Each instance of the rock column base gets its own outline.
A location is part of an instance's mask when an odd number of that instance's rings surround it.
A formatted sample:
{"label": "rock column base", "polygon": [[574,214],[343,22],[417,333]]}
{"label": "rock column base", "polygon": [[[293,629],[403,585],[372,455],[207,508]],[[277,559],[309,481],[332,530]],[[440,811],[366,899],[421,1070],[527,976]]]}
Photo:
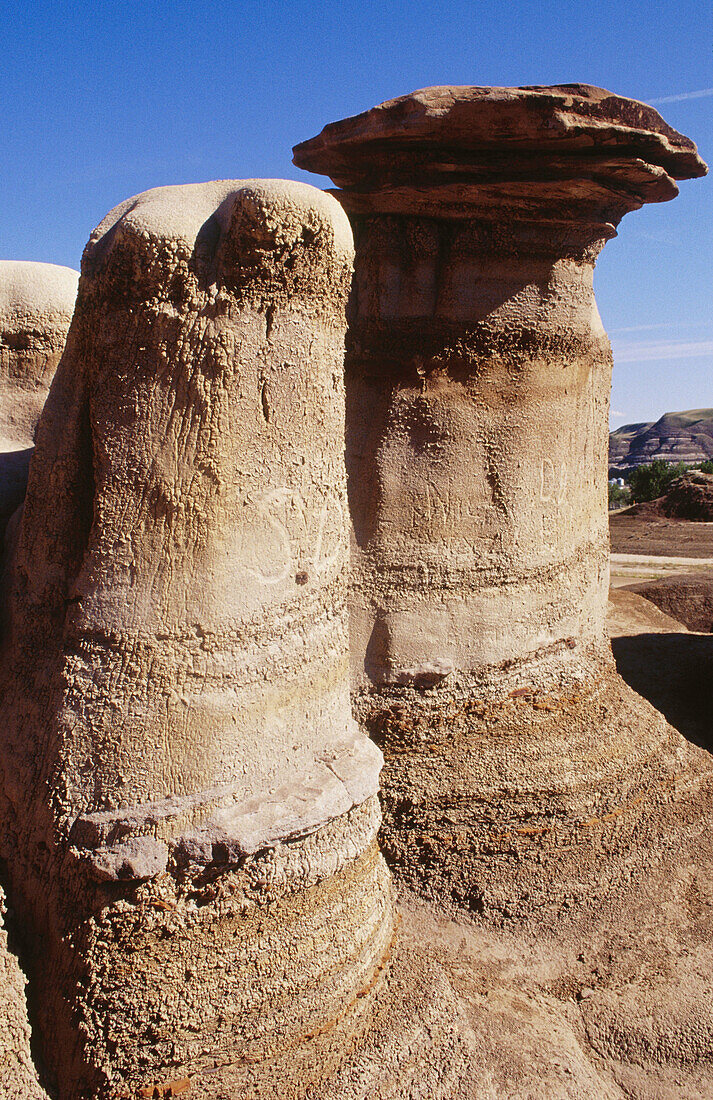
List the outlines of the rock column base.
{"label": "rock column base", "polygon": [[618,677],[612,665],[595,653],[590,661],[561,666],[548,678],[539,670],[536,687],[502,669],[499,687],[483,678],[478,684],[460,682],[420,691],[405,688],[384,690],[359,699],[360,717],[384,752],[382,845],[390,867],[403,882],[447,910],[464,909],[496,925],[515,919],[525,922],[549,921],[570,907],[591,908],[627,878],[629,865],[649,848],[655,848],[667,807],[713,773],[709,755],[691,745]]}
{"label": "rock column base", "polygon": [[[48,952],[33,974],[33,993],[40,1010],[39,1024],[62,1054],[50,1083],[59,1100],[117,1100],[129,1096],[148,1096],[186,1080],[200,1097],[299,1097],[309,1085],[334,1072],[353,1040],[366,1025],[373,997],[390,954],[395,925],[387,870],[376,844],[379,807],[374,798],[309,837],[284,843],[228,867],[215,862],[201,869],[172,867],[150,879],[89,884],[77,877],[70,892],[79,911],[82,896],[93,900],[63,939],[49,937]],[[55,912],[46,912],[47,928],[61,927]],[[76,989],[71,1001],[56,991]]]}

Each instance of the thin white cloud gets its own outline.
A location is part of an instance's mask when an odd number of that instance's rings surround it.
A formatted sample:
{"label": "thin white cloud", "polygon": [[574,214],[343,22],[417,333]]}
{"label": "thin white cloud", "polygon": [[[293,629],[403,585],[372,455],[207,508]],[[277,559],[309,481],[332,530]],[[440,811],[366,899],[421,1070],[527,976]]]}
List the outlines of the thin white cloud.
{"label": "thin white cloud", "polygon": [[690,92],[676,94],[647,100],[650,105],[656,105],[709,97],[713,96],[713,88],[709,88]]}
{"label": "thin white cloud", "polygon": [[608,330],[610,336],[620,333],[625,333],[665,329],[677,327],[677,322],[662,322],[657,323],[629,326]]}
{"label": "thin white cloud", "polygon": [[694,329],[710,329],[711,325],[711,321],[670,321],[627,326],[619,327],[611,329],[607,329],[608,334],[613,337],[619,334],[669,329],[687,330]]}
{"label": "thin white cloud", "polygon": [[624,418],[626,414],[615,410],[610,410],[610,417],[616,419],[620,418]]}
{"label": "thin white cloud", "polygon": [[675,359],[684,359],[696,357],[713,356],[713,340],[689,342],[677,341],[646,342],[614,345],[614,358],[617,363]]}

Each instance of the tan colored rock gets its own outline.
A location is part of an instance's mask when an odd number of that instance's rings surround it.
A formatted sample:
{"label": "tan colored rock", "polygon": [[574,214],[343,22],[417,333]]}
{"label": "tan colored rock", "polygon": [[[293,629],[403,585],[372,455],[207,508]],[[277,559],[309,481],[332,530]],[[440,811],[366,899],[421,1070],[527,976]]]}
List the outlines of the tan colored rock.
{"label": "tan colored rock", "polygon": [[693,142],[672,130],[652,108],[584,84],[547,88],[432,88],[413,93],[332,125],[295,149],[295,164],[333,176],[355,232],[356,260],[347,345],[347,468],[353,532],[352,645],[357,712],[384,750],[385,850],[405,880],[447,906],[454,902],[496,921],[550,916],[588,891],[601,894],[659,812],[658,804],[673,776],[708,774],[711,766],[616,677],[605,627],[608,580],[606,485],[611,352],[592,293],[593,262],[625,212],[677,194],[676,180],[705,174]]}
{"label": "tan colored rock", "polygon": [[0,540],[11,513],[22,503],[36,425],[65,342],[73,311],[77,291],[78,273],[68,268],[50,264],[18,261],[0,261]]}
{"label": "tan colored rock", "polygon": [[379,750],[358,730],[350,715],[347,646],[347,515],[343,458],[343,337],[353,251],[349,223],[336,201],[307,185],[273,181],[222,181],[146,192],[112,211],[93,234],[84,253],[80,291],[70,337],[41,421],[13,569],[9,637],[2,655],[4,846],[14,899],[29,924],[42,1048],[58,1098],[111,1097],[185,1078],[200,1097],[294,1095],[335,1068],[362,1027],[389,950],[393,927],[388,875],[377,846]]}
{"label": "tan colored rock", "polygon": [[[397,873],[442,912],[467,908],[477,932],[451,932],[463,942],[444,956],[431,936],[433,962],[442,960],[480,1056],[471,1095],[690,1098],[710,1092],[710,945],[713,928],[712,768],[709,756],[689,743],[616,674],[605,630],[607,587],[606,474],[610,351],[592,293],[592,264],[625,212],[676,195],[675,180],[705,173],[694,147],[649,108],[584,85],[520,89],[429,88],[334,125],[296,149],[295,163],[333,176],[355,232],[356,258],[346,357],[348,486],[353,527],[352,635],[356,711],[384,749],[384,851]],[[661,655],[672,636],[646,633],[616,638],[617,658],[631,679],[666,682]],[[700,743],[698,719],[666,698],[666,709]],[[672,644],[694,643],[702,660],[701,636],[676,634]]]}
{"label": "tan colored rock", "polygon": [[30,1047],[30,1032],[25,995],[25,980],[15,955],[10,949],[4,921],[6,911],[4,897],[0,890],[0,1094],[7,1100],[47,1100],[46,1094],[40,1085],[32,1059]]}

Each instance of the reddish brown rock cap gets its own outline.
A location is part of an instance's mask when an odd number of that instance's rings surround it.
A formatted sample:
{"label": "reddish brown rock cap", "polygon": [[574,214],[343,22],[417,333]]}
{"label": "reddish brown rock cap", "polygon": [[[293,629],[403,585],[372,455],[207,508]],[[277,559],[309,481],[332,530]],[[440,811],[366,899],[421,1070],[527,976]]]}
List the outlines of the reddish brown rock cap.
{"label": "reddish brown rock cap", "polygon": [[559,202],[566,217],[568,205],[603,201],[612,220],[647,202],[667,201],[679,192],[673,180],[703,176],[708,171],[693,142],[670,127],[652,107],[589,85],[575,84],[517,88],[433,87],[388,101],[363,113],[326,126],[320,135],[294,147],[294,164],[328,176],[349,194],[339,193],[348,209],[434,213],[438,202],[443,214],[457,215],[458,209],[501,205],[519,208]]}

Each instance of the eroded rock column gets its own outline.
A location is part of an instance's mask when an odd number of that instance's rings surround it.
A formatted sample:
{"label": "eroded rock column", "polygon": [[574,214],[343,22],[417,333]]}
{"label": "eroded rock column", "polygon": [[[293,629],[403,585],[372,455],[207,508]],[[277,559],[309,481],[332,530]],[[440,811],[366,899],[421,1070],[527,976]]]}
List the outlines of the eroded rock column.
{"label": "eroded rock column", "polygon": [[14,564],[9,633],[3,657],[3,853],[10,867],[13,901],[26,915],[42,1049],[58,1097],[112,1097],[186,1078],[200,1096],[292,1096],[335,1067],[368,1009],[393,932],[387,872],[376,846],[380,753],[351,719],[348,678],[346,580],[348,540],[344,466],[343,338],[354,247],[347,218],[334,200],[309,186],[278,181],[223,182],[148,191],[113,210],[92,235],[84,255],[77,309],[66,349],[43,415]]}
{"label": "eroded rock column", "polygon": [[52,379],[63,350],[76,299],[78,273],[71,269],[50,264],[18,261],[0,261],[0,541],[10,516],[23,500],[36,425]]}
{"label": "eroded rock column", "polygon": [[585,85],[549,88],[429,88],[332,125],[295,149],[295,164],[331,176],[355,230],[356,262],[347,347],[347,460],[353,533],[352,650],[357,712],[385,751],[385,839],[394,865],[418,888],[493,915],[531,912],[591,893],[606,851],[611,875],[619,875],[636,836],[640,840],[673,778],[692,764],[680,738],[615,676],[604,626],[608,581],[606,482],[611,353],[591,289],[595,258],[626,212],[677,195],[675,180],[705,174],[693,143],[670,128],[652,108]]}

